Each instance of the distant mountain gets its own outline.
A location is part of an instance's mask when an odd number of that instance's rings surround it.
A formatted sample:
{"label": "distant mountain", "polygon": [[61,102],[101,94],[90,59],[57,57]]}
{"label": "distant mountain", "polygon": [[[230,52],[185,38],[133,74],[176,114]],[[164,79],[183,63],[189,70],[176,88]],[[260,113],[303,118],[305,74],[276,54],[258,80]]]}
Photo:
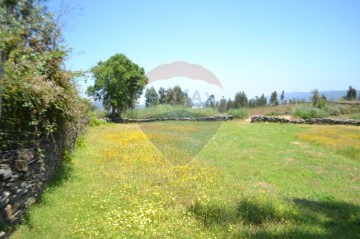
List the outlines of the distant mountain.
{"label": "distant mountain", "polygon": [[[345,91],[319,91],[320,95],[324,95],[328,100],[332,100],[336,101],[340,98],[347,95],[347,90],[343,90]],[[292,98],[299,99],[305,99],[306,101],[310,101],[311,96],[311,92],[285,92],[285,100],[294,99]],[[359,96],[360,92],[359,90],[357,96]],[[269,95],[266,99],[270,99]],[[280,95],[281,93],[282,92],[278,93]]]}

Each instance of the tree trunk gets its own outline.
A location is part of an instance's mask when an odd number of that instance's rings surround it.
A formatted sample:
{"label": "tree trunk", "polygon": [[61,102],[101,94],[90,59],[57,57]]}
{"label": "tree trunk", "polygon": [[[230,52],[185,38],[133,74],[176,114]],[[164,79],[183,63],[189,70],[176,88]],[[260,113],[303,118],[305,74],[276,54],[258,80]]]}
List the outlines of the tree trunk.
{"label": "tree trunk", "polygon": [[115,119],[115,108],[116,107],[112,106],[112,120],[114,123]]}

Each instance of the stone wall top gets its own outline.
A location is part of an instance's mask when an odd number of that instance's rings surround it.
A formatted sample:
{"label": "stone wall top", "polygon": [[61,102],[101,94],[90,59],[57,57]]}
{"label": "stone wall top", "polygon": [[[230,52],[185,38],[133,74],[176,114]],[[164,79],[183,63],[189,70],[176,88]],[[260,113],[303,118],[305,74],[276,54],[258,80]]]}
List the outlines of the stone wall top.
{"label": "stone wall top", "polygon": [[251,123],[261,122],[282,123],[303,124],[316,124],[337,125],[349,125],[360,126],[360,120],[344,119],[321,118],[302,119],[298,120],[292,120],[284,118],[277,117],[271,116],[260,116],[259,115],[251,117]]}

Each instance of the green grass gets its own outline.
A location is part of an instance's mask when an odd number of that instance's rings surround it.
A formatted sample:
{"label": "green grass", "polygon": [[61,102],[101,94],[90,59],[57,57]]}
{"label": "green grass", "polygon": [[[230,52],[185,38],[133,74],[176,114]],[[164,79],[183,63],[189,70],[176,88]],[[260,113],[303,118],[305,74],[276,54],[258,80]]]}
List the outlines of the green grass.
{"label": "green grass", "polygon": [[231,109],[227,112],[229,115],[233,115],[235,117],[233,118],[241,119],[245,119],[249,117],[248,111],[246,109],[242,108],[243,109]]}
{"label": "green grass", "polygon": [[[44,194],[40,203],[34,206],[12,238],[359,238],[360,234],[360,154],[360,128],[347,126],[286,125],[280,124],[245,124],[239,120],[218,123],[184,122],[163,122],[122,125],[108,125],[90,128],[73,154],[71,162],[60,171],[60,176]],[[182,155],[184,159],[179,165],[171,160]],[[195,158],[189,162],[188,156]]]}
{"label": "green grass", "polygon": [[143,108],[145,109],[137,109],[129,110],[121,115],[125,118],[136,119],[159,118],[172,118],[172,117],[176,118],[181,117],[198,118],[202,117],[209,116],[219,115],[218,111],[214,109],[210,108],[195,108],[187,107],[179,105],[180,106],[164,105],[156,105],[158,106]]}
{"label": "green grass", "polygon": [[351,119],[360,120],[360,113],[356,113],[358,114],[353,114],[349,115],[350,120]]}

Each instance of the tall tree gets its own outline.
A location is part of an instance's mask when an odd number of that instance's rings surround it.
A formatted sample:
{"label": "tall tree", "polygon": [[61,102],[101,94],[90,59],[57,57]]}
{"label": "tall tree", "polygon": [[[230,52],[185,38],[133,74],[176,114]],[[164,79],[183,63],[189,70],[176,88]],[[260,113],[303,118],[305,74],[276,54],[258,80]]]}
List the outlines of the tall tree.
{"label": "tall tree", "polygon": [[206,100],[204,104],[206,108],[210,108],[208,107],[214,108],[216,103],[215,101],[215,97],[213,94],[209,96],[207,100]]}
{"label": "tall tree", "polygon": [[192,99],[190,98],[187,92],[185,92],[184,95],[185,106],[192,107],[193,105]]}
{"label": "tall tree", "polygon": [[175,98],[175,94],[173,88],[172,89],[171,87],[167,89],[166,92],[166,103],[172,105],[174,104]]}
{"label": "tall tree", "polygon": [[260,106],[265,106],[267,104],[267,100],[264,94],[262,94],[259,98],[257,105]]}
{"label": "tall tree", "polygon": [[175,85],[177,86],[174,86],[173,90],[174,94],[174,98],[172,102],[172,103],[176,105],[185,105],[185,93],[184,93],[179,85]]}
{"label": "tall tree", "polygon": [[348,88],[346,99],[349,100],[355,100],[357,97],[357,93],[356,89],[351,86],[349,86],[349,90]]}
{"label": "tall tree", "polygon": [[280,97],[280,100],[283,101],[285,97],[285,93],[284,90],[283,90]]}
{"label": "tall tree", "polygon": [[319,91],[318,89],[314,89],[311,93],[312,94],[311,99],[313,106],[314,107],[318,106],[320,100],[320,96]]}
{"label": "tall tree", "polygon": [[245,93],[246,92],[240,91],[242,92],[237,92],[235,95],[235,100],[234,98],[235,104],[235,108],[237,108],[246,107],[248,104],[248,99]]}
{"label": "tall tree", "polygon": [[234,102],[230,97],[227,102],[227,110],[235,108],[235,106]]}
{"label": "tall tree", "polygon": [[148,81],[143,68],[134,63],[123,54],[116,54],[104,62],[99,62],[96,66],[91,69],[95,82],[94,86],[88,87],[88,94],[94,97],[95,100],[101,100],[106,109],[111,110],[112,119],[114,120],[116,111],[120,113],[129,107],[132,107],[136,101],[141,95],[144,88]]}
{"label": "tall tree", "polygon": [[222,113],[226,112],[227,108],[227,102],[225,98],[224,97],[220,100],[219,105],[218,111],[221,113]]}
{"label": "tall tree", "polygon": [[279,102],[277,96],[277,92],[275,91],[273,92],[272,93],[270,99],[270,104],[275,105],[275,106],[279,105]]}
{"label": "tall tree", "polygon": [[168,103],[166,101],[166,94],[167,94],[165,89],[162,87],[160,87],[158,91],[159,98],[159,102],[160,104],[164,104]]}
{"label": "tall tree", "polygon": [[148,107],[157,105],[159,102],[159,98],[158,94],[155,89],[154,87],[149,87],[151,88],[147,88],[145,92],[145,106]]}

